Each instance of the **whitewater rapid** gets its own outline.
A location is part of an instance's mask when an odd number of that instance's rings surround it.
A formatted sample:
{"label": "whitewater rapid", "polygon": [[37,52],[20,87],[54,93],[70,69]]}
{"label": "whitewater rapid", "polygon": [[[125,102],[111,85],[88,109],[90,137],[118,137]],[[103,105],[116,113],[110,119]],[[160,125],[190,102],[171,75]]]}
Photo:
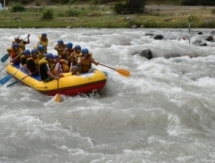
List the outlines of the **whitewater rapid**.
{"label": "whitewater rapid", "polygon": [[[0,29],[1,57],[7,53],[6,49],[10,47],[15,34],[24,38],[30,33],[30,43],[26,47],[32,50],[38,41],[38,36],[42,33],[47,33],[49,40],[48,51],[56,54],[54,47],[60,38],[66,43],[70,41],[75,45],[79,45],[83,48],[88,48],[93,54],[94,60],[114,68],[121,68],[130,71],[131,76],[127,78],[119,74],[118,72],[100,65],[95,67],[108,73],[108,80],[105,87],[100,91],[93,91],[90,96],[82,95],[71,97],[63,96],[64,102],[56,103],[53,98],[39,93],[32,89],[18,84],[8,88],[4,85],[0,87],[0,162],[5,163],[105,163],[168,163],[173,162],[186,163],[190,162],[201,163],[214,162],[215,158],[215,89],[215,54],[214,49],[215,43],[204,40],[210,35],[214,36],[211,29],[192,29],[190,34],[188,29],[86,29],[53,29],[49,28],[37,29]],[[155,58],[149,60],[139,55],[141,51],[149,48]],[[202,40],[207,46],[192,44],[197,40]],[[163,35],[163,40],[155,40],[154,35]],[[8,74],[4,71],[0,71],[0,79]],[[0,63],[0,69],[9,63]],[[201,30],[204,34],[198,34]],[[15,80],[11,79],[8,84]]]}

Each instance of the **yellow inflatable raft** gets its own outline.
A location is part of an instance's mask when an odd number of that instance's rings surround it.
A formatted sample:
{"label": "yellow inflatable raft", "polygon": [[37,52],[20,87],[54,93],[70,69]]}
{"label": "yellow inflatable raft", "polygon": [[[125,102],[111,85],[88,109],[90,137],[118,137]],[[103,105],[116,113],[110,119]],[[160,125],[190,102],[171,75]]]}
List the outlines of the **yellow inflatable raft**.
{"label": "yellow inflatable raft", "polygon": [[6,66],[6,71],[10,74],[17,79],[17,82],[21,82],[30,87],[42,93],[53,96],[57,93],[59,93],[65,95],[70,95],[68,96],[84,93],[88,93],[93,91],[94,90],[99,90],[103,88],[105,86],[107,79],[106,73],[99,70],[94,69],[93,71],[88,73],[77,75],[71,75],[71,73],[64,73],[64,77],[59,79],[59,86],[57,80],[53,80],[49,82],[45,82],[41,81],[39,76],[37,75],[29,76],[25,70],[21,69],[19,69],[19,66],[11,64],[10,64]]}

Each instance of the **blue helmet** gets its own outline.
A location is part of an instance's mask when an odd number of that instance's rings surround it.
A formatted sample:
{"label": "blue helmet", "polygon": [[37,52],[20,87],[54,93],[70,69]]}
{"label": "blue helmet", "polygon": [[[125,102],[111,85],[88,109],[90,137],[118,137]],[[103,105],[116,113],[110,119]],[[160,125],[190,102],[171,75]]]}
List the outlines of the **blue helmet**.
{"label": "blue helmet", "polygon": [[66,44],[66,47],[70,49],[73,47],[73,44],[70,42]]}
{"label": "blue helmet", "polygon": [[74,48],[75,50],[80,49],[81,51],[81,46],[80,45],[76,45]]}
{"label": "blue helmet", "polygon": [[42,45],[38,45],[38,50],[41,51],[45,50],[44,46]]}
{"label": "blue helmet", "polygon": [[30,55],[30,50],[27,49],[23,51],[23,54],[26,55]]}
{"label": "blue helmet", "polygon": [[37,53],[37,50],[36,49],[32,49],[31,52],[31,54]]}
{"label": "blue helmet", "polygon": [[48,53],[45,55],[46,59],[52,58],[53,60],[54,57],[52,53]]}
{"label": "blue helmet", "polygon": [[59,58],[58,55],[53,55],[53,59],[58,59]]}
{"label": "blue helmet", "polygon": [[58,44],[63,44],[64,43],[63,40],[58,40]]}
{"label": "blue helmet", "polygon": [[47,37],[47,34],[46,33],[42,33],[41,36],[43,37]]}
{"label": "blue helmet", "polygon": [[19,47],[19,44],[18,43],[14,43],[13,42],[12,47],[15,48]]}
{"label": "blue helmet", "polygon": [[85,49],[82,49],[81,53],[82,51],[82,54],[89,54],[89,52],[87,48],[83,48]]}

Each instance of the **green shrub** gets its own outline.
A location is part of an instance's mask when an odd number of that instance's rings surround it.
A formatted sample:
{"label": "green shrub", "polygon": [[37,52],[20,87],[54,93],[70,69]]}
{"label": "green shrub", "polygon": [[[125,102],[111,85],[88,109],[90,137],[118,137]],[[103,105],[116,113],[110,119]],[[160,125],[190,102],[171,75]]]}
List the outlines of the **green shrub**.
{"label": "green shrub", "polygon": [[181,0],[179,1],[181,5],[198,5],[198,2],[195,0]]}
{"label": "green shrub", "polygon": [[212,9],[211,12],[213,14],[215,14],[215,9]]}
{"label": "green shrub", "polygon": [[119,3],[114,6],[114,11],[118,14],[126,14],[126,5],[124,4]]}
{"label": "green shrub", "polygon": [[79,16],[79,12],[71,9],[67,10],[66,11],[66,16],[73,17],[78,17]]}
{"label": "green shrub", "polygon": [[35,6],[41,6],[40,2],[38,1],[36,1],[35,4]]}
{"label": "green shrub", "polygon": [[21,12],[25,11],[25,7],[22,5],[18,3],[19,4],[14,4],[11,8],[11,12]]}
{"label": "green shrub", "polygon": [[53,10],[51,9],[47,9],[47,10],[43,12],[42,20],[43,19],[48,20],[53,19]]}
{"label": "green shrub", "polygon": [[29,12],[38,12],[42,13],[43,12],[45,8],[41,7],[36,8],[34,7],[29,7],[31,8],[27,8],[26,11]]}
{"label": "green shrub", "polygon": [[30,2],[30,0],[19,0],[19,3],[24,4],[26,4]]}
{"label": "green shrub", "polygon": [[76,2],[76,0],[70,0],[69,3],[70,4],[72,4]]}
{"label": "green shrub", "polygon": [[149,28],[155,28],[159,27],[158,23],[157,22],[153,20],[148,20],[150,21],[145,21],[144,23],[144,27]]}
{"label": "green shrub", "polygon": [[143,13],[144,11],[145,4],[145,0],[127,0],[125,4],[119,3],[116,4],[114,8],[114,11],[119,14],[128,14]]}

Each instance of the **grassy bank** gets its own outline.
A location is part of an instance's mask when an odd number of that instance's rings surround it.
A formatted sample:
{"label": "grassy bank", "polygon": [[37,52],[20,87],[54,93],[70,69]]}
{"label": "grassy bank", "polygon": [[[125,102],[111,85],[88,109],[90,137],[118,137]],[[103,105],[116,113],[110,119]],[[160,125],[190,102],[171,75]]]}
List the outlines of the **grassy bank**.
{"label": "grassy bank", "polygon": [[[191,27],[196,28],[215,28],[215,9],[204,7],[197,7],[191,10],[187,9],[183,9],[159,8],[160,7],[154,8],[146,7],[144,14],[134,15],[116,15],[113,11],[113,5],[104,6],[78,5],[74,6],[51,6],[33,7],[29,7],[23,12],[11,12],[10,9],[6,10],[0,11],[0,28],[44,28],[48,27],[52,28],[63,27],[61,28],[68,27],[75,28],[79,27],[98,28],[129,28],[133,26],[139,27],[152,28],[188,28],[188,18],[191,14]],[[42,17],[47,10],[53,11],[53,19],[49,20],[43,20]]]}

